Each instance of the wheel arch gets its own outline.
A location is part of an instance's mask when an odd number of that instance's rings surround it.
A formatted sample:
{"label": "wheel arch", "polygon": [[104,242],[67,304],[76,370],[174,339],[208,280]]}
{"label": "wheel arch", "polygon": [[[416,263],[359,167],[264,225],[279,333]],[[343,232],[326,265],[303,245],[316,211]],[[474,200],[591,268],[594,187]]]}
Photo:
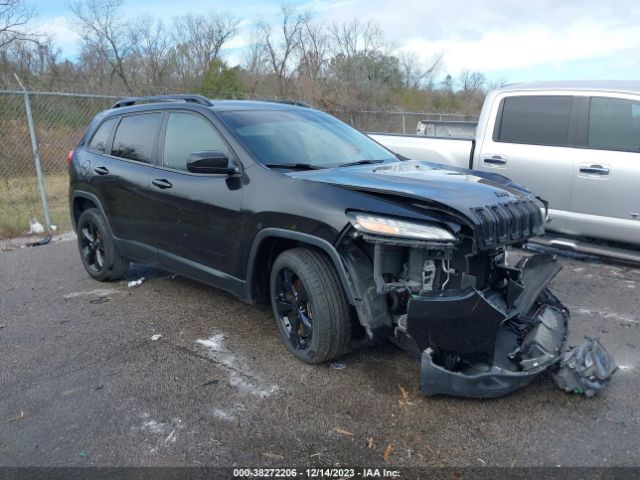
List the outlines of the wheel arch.
{"label": "wheel arch", "polygon": [[98,198],[92,193],[81,191],[77,191],[72,193],[71,202],[71,217],[73,229],[77,232],[77,222],[82,212],[89,208],[97,208],[100,212],[106,224],[110,234],[114,236],[106,213]]}
{"label": "wheel arch", "polygon": [[351,305],[356,305],[356,295],[349,276],[340,255],[334,246],[326,240],[309,234],[278,228],[265,228],[257,234],[252,244],[247,262],[246,297],[254,301],[265,300],[264,291],[260,291],[261,280],[267,279],[266,285],[268,289],[268,271],[275,257],[283,251],[297,247],[309,247],[324,252],[330,259],[336,269],[342,286]]}

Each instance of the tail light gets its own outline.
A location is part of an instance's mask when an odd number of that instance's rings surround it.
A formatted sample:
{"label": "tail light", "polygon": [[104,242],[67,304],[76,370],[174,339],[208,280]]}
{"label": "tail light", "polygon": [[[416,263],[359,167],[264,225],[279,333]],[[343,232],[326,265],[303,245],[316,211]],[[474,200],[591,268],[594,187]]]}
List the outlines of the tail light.
{"label": "tail light", "polygon": [[71,165],[73,157],[74,150],[70,150],[68,153],[68,164]]}

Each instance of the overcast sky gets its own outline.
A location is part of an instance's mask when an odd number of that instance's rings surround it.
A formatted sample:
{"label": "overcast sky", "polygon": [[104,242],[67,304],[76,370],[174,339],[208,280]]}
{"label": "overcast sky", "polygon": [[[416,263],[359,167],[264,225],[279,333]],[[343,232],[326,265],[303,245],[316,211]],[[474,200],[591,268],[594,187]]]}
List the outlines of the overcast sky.
{"label": "overcast sky", "polygon": [[[608,0],[477,0],[308,0],[285,2],[303,9],[311,9],[319,22],[362,20],[374,19],[400,50],[411,50],[427,58],[441,51],[444,56],[443,73],[457,74],[464,69],[483,71],[490,80],[505,79],[511,82],[562,79],[638,79],[640,71],[640,1]],[[246,43],[249,30],[257,18],[276,21],[281,2],[249,0],[219,1],[187,0],[125,0],[124,14],[134,17],[148,13],[167,19],[186,12],[227,11],[242,20],[240,34],[225,53],[226,60],[232,64],[239,63],[241,47]],[[77,51],[78,38],[69,27],[72,20],[66,1],[50,1],[36,3],[39,27],[54,35],[65,56],[73,57]]]}

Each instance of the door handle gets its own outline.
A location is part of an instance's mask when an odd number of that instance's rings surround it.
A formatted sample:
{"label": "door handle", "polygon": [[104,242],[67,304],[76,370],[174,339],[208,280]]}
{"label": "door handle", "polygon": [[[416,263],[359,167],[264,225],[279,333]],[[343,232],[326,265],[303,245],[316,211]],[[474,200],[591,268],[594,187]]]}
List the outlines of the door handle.
{"label": "door handle", "polygon": [[500,155],[493,155],[490,157],[484,157],[483,162],[487,164],[498,165],[505,165],[507,162],[506,158]]}
{"label": "door handle", "polygon": [[589,174],[602,175],[608,175],[609,173],[609,168],[606,168],[601,165],[592,165],[588,167],[581,167],[580,170],[581,173]]}
{"label": "door handle", "polygon": [[109,173],[109,171],[106,167],[102,166],[99,166],[94,169],[94,172],[99,175],[105,175]]}
{"label": "door handle", "polygon": [[165,189],[172,188],[172,183],[165,179],[153,179],[152,184],[161,189]]}

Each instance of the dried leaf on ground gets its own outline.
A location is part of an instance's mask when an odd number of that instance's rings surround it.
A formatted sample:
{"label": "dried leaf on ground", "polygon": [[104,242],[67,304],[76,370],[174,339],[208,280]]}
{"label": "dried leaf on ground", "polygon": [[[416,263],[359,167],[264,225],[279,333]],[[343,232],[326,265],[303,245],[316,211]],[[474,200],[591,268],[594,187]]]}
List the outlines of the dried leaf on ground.
{"label": "dried leaf on ground", "polygon": [[401,385],[397,385],[402,395],[403,399],[399,402],[402,406],[402,404],[410,405],[411,403],[409,400],[410,398],[408,390],[401,386]]}
{"label": "dried leaf on ground", "polygon": [[269,452],[264,452],[266,453],[262,453],[262,456],[269,459],[276,460],[280,460],[284,458],[282,455],[277,454]]}
{"label": "dried leaf on ground", "polygon": [[394,445],[392,444],[388,444],[383,453],[383,458],[386,462],[387,461],[390,455],[394,450]]}
{"label": "dried leaf on ground", "polygon": [[348,436],[353,436],[355,435],[351,432],[338,428],[334,428],[334,431],[339,434],[341,435]]}

